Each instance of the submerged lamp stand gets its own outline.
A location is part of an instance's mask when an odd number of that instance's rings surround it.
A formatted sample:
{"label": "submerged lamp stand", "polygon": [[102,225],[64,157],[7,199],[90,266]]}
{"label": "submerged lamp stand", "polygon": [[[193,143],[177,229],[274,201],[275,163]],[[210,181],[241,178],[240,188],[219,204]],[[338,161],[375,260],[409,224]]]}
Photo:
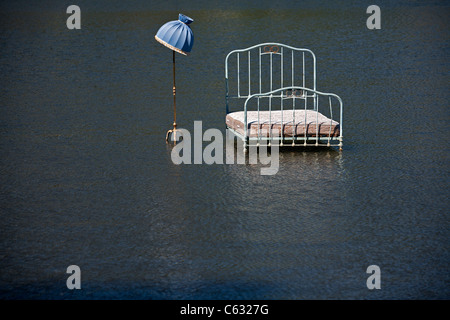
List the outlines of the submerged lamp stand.
{"label": "submerged lamp stand", "polygon": [[173,55],[173,104],[174,116],[173,129],[167,131],[166,136],[166,141],[169,141],[171,133],[172,135],[173,133],[173,140],[176,144],[176,126],[177,128],[176,119],[176,83],[175,78],[176,80],[175,63],[175,51],[172,51]]}
{"label": "submerged lamp stand", "polygon": [[174,112],[174,116],[173,129],[167,131],[166,137],[166,141],[169,141],[170,135],[173,134],[174,134],[174,140],[176,144],[176,125],[177,127],[176,120],[176,93],[175,68],[175,51],[173,51],[173,96]]}
{"label": "submerged lamp stand", "polygon": [[192,48],[194,40],[193,34],[191,29],[188,25],[194,21],[194,20],[182,14],[179,14],[179,20],[171,21],[165,24],[160,28],[155,36],[156,40],[173,51],[173,92],[174,116],[173,129],[169,130],[166,135],[166,141],[169,141],[171,135],[173,134],[174,140],[176,144],[176,133],[177,129],[176,118],[176,104],[175,59],[175,52],[185,55],[189,54]]}

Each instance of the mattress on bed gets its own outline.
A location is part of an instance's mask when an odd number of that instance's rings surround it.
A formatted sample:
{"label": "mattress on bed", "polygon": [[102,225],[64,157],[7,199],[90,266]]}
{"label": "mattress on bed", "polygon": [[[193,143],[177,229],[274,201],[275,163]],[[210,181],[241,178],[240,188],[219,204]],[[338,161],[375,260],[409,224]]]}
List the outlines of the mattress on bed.
{"label": "mattress on bed", "polygon": [[[259,136],[266,137],[270,136],[270,128],[273,133],[276,129],[281,134],[281,125],[283,122],[283,136],[290,137],[294,136],[296,137],[305,136],[305,110],[279,110],[275,111],[259,111],[259,127],[258,124],[258,111],[248,111],[247,115],[248,133],[249,137],[257,137]],[[312,110],[306,110],[306,133],[308,137],[316,137],[317,127],[318,124],[318,133],[319,137],[339,137],[339,123],[328,118],[319,112]],[[243,135],[245,134],[244,129],[244,111],[229,113],[226,117],[226,126]]]}

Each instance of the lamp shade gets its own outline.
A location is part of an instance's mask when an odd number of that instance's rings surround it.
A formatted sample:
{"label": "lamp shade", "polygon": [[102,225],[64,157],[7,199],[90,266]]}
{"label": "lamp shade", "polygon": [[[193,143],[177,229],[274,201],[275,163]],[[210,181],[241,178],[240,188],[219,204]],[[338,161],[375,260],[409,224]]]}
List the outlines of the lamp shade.
{"label": "lamp shade", "polygon": [[194,20],[182,14],[179,14],[179,19],[177,20],[168,22],[160,28],[155,36],[156,40],[170,49],[182,54],[187,55],[191,50],[193,46],[194,40],[193,32],[189,26]]}

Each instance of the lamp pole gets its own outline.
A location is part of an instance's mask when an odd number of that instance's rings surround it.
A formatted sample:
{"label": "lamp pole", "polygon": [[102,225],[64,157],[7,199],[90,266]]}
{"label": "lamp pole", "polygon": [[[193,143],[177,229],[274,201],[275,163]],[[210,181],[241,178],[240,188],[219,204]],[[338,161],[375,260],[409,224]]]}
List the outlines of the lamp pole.
{"label": "lamp pole", "polygon": [[176,83],[175,78],[176,80],[175,63],[175,51],[172,51],[173,55],[173,92],[174,110],[174,120],[173,127],[174,125],[174,130],[176,130]]}
{"label": "lamp pole", "polygon": [[175,51],[172,51],[173,55],[173,96],[174,112],[174,116],[173,129],[168,131],[166,135],[166,141],[170,140],[169,139],[169,136],[172,132],[174,135],[174,141],[176,144],[176,126],[177,128],[176,119],[176,82],[175,55]]}

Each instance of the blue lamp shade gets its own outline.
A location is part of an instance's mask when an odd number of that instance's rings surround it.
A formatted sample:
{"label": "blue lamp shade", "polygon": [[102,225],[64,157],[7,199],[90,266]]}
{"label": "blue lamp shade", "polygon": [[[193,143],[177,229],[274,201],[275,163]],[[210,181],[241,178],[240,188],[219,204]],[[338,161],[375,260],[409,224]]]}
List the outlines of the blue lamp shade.
{"label": "blue lamp shade", "polygon": [[155,36],[156,40],[170,49],[182,54],[187,55],[191,50],[193,46],[194,40],[193,32],[189,26],[194,20],[182,14],[179,14],[179,19],[177,20],[168,22],[160,28]]}

